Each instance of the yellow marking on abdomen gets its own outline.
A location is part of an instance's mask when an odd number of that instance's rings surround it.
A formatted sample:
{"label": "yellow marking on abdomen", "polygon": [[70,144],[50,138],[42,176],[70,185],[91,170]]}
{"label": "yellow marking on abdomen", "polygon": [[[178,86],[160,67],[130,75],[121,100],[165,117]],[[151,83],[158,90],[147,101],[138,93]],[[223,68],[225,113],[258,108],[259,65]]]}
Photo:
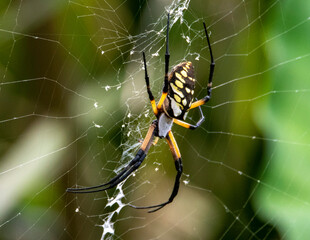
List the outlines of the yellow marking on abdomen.
{"label": "yellow marking on abdomen", "polygon": [[174,92],[180,96],[182,98],[184,98],[184,94],[172,83],[170,83],[170,85],[173,91]]}
{"label": "yellow marking on abdomen", "polygon": [[183,88],[183,83],[181,81],[175,80],[175,84],[180,88]]}
{"label": "yellow marking on abdomen", "polygon": [[179,104],[181,101],[181,99],[178,95],[174,94],[174,98]]}
{"label": "yellow marking on abdomen", "polygon": [[181,73],[183,77],[187,77],[187,72],[184,70],[182,70]]}
{"label": "yellow marking on abdomen", "polygon": [[182,76],[182,75],[177,72],[176,71],[175,75],[181,82],[185,83],[185,81]]}

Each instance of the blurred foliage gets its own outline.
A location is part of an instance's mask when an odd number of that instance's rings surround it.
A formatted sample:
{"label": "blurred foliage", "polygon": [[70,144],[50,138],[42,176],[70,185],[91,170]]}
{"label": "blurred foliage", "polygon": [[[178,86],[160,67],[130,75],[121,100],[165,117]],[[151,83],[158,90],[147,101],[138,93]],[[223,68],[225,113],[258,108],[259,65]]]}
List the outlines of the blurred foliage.
{"label": "blurred foliage", "polygon": [[[267,39],[276,38],[266,45],[266,54],[271,67],[283,63],[276,71],[269,71],[268,77],[270,88],[282,92],[282,94],[273,94],[257,106],[258,111],[254,113],[257,123],[262,127],[265,138],[280,140],[280,144],[272,141],[266,142],[266,150],[263,157],[264,161],[261,170],[260,180],[265,184],[260,184],[254,198],[255,206],[259,214],[276,226],[286,239],[309,239],[310,235],[309,209],[310,193],[310,179],[309,175],[310,167],[310,153],[309,149],[310,137],[309,133],[310,101],[309,88],[310,90],[310,78],[308,74],[310,46],[310,29],[309,18],[310,2],[300,1],[284,1],[281,9],[276,9],[269,14],[268,19],[272,24],[268,25],[265,30]],[[293,27],[293,30],[287,33],[282,31]],[[282,37],[275,37],[280,33]],[[283,94],[288,90],[290,94]]]}

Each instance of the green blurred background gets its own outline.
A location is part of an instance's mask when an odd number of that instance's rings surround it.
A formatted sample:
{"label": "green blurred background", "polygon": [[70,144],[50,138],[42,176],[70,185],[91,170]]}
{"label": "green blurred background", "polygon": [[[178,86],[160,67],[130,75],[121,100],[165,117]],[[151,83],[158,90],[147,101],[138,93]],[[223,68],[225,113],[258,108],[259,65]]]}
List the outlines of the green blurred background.
{"label": "green blurred background", "polygon": [[[186,1],[105,1],[30,0],[26,1],[0,1],[0,239],[100,239],[103,235],[104,224],[110,216],[115,232],[110,239],[309,239],[310,235],[310,137],[309,133],[310,99],[310,78],[307,74],[310,61],[310,1],[229,0],[211,1],[198,0]],[[96,185],[105,182],[115,175],[114,169],[120,168],[133,157],[153,119],[145,88],[141,52],[146,51],[152,90],[158,100],[162,86],[164,66],[165,27],[167,11],[171,11],[170,50],[171,56],[170,67],[184,60],[192,61],[195,65],[197,84],[194,96],[201,97],[205,96],[210,60],[201,21],[206,21],[216,62],[212,99],[203,109],[207,119],[199,130],[193,131],[174,126],[173,130],[182,154],[184,170],[179,194],[172,204],[153,214],[124,206],[119,213],[114,213],[119,205],[105,206],[117,196],[118,190],[77,196],[65,192],[67,187]],[[140,169],[124,183],[122,204],[150,205],[165,201],[171,192],[175,174],[172,158],[166,143],[161,140],[150,152]],[[198,111],[192,111],[188,120],[192,122],[199,118]]]}

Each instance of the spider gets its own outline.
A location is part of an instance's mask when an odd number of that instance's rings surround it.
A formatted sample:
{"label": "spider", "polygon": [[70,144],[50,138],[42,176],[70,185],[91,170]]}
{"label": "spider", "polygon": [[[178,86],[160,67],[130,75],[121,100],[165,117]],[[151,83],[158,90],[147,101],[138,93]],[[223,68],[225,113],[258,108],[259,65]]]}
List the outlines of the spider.
{"label": "spider", "polygon": [[[178,146],[171,130],[173,123],[189,129],[197,129],[205,119],[200,106],[206,103],[210,100],[211,95],[213,74],[215,66],[211,47],[205,22],[203,24],[211,59],[207,89],[207,95],[201,99],[193,102],[193,98],[195,82],[193,66],[191,62],[183,62],[175,66],[168,76],[169,61],[170,57],[169,48],[169,13],[167,23],[166,42],[165,65],[165,71],[164,84],[161,97],[157,105],[150,88],[149,79],[146,62],[145,53],[142,53],[143,59],[147,91],[152,108],[156,118],[151,124],[145,138],[142,143],[140,148],[135,156],[124,169],[107,183],[96,186],[81,188],[68,188],[66,192],[77,193],[91,193],[98,192],[110,189],[122,182],[133,172],[139,167],[145,158],[154,140],[160,138],[166,138],[175,163],[175,167],[177,172],[173,189],[171,194],[168,200],[160,204],[149,206],[139,206],[129,205],[137,209],[152,209],[148,212],[155,212],[172,202],[178,193],[181,175],[183,170],[181,156]],[[189,110],[199,107],[200,113],[200,118],[196,125],[189,124],[184,121]]]}

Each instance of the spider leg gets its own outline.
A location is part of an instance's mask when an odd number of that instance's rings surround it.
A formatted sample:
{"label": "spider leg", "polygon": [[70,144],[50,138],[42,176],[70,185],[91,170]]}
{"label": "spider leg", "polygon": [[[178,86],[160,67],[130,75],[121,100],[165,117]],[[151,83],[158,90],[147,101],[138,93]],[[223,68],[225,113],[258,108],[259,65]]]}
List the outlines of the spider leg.
{"label": "spider leg", "polygon": [[91,193],[103,191],[114,187],[121,182],[126,178],[135,170],[140,166],[146,155],[143,150],[140,149],[133,160],[128,164],[128,166],[117,175],[108,182],[107,183],[95,186],[82,188],[69,188],[65,191],[72,193]]}
{"label": "spider leg", "polygon": [[158,113],[158,112],[155,100],[150,88],[149,79],[147,71],[146,59],[145,58],[145,54],[143,51],[143,58],[145,73],[145,80],[147,88],[147,90],[149,97],[152,107],[153,111],[155,115],[156,117]]}
{"label": "spider leg", "polygon": [[157,108],[157,109],[161,109],[165,99],[168,93],[168,80],[169,62],[170,57],[169,48],[169,21],[170,15],[168,14],[167,24],[166,41],[166,45],[165,62],[165,72],[164,85],[161,97],[158,103]]}
{"label": "spider leg", "polygon": [[194,102],[191,106],[190,109],[192,109],[202,105],[209,101],[211,97],[212,86],[212,82],[215,65],[215,64],[214,60],[211,46],[205,22],[203,22],[203,24],[207,40],[210,54],[211,61],[210,66],[209,78],[207,88],[207,95],[203,98],[199,100]]}
{"label": "spider leg", "polygon": [[171,194],[168,200],[167,201],[160,204],[149,206],[141,206],[143,207],[131,205],[130,206],[136,209],[147,209],[154,208],[153,210],[147,211],[150,213],[155,212],[159,210],[168,204],[172,202],[178,193],[181,175],[182,175],[183,168],[182,163],[180,152],[177,145],[176,141],[171,131],[170,130],[166,138],[175,161],[175,165],[177,172],[173,189]]}
{"label": "spider leg", "polygon": [[200,118],[198,122],[194,125],[188,123],[177,119],[173,119],[173,122],[181,126],[189,129],[194,130],[197,128],[204,122],[205,118],[201,109],[201,106],[198,106],[198,107],[200,111]]}
{"label": "spider leg", "polygon": [[113,188],[121,182],[125,180],[128,176],[140,166],[149,150],[153,142],[153,141],[155,134],[156,126],[157,128],[156,123],[153,122],[150,127],[146,136],[141,146],[134,159],[130,161],[130,163],[117,175],[108,182],[107,183],[95,186],[82,188],[69,188],[65,191],[72,193],[91,193],[98,192]]}

